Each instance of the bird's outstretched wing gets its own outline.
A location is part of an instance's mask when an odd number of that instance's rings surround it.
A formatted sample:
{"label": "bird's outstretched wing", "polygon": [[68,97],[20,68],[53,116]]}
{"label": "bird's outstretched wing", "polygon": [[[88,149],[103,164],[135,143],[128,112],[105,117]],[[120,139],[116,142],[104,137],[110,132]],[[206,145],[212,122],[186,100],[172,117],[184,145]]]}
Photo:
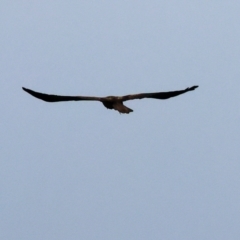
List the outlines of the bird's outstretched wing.
{"label": "bird's outstretched wing", "polygon": [[79,101],[84,100],[101,101],[101,98],[99,97],[80,96],[65,96],[53,95],[47,94],[36,92],[34,91],[23,87],[22,89],[33,96],[47,102],[51,102],[68,101]]}
{"label": "bird's outstretched wing", "polygon": [[194,86],[192,87],[184,89],[186,90],[171,91],[167,92],[163,92],[145,93],[135,94],[122,96],[122,101],[125,101],[137,99],[149,98],[160,99],[164,100],[169,98],[178,96],[178,95],[186,93],[186,92],[195,90],[198,86]]}

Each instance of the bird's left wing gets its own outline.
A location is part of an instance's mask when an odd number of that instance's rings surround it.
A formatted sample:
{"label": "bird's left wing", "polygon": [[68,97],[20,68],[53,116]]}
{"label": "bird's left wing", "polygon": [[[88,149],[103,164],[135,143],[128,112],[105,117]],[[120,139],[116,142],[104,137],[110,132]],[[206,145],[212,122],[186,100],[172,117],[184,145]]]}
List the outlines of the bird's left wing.
{"label": "bird's left wing", "polygon": [[194,87],[187,88],[184,90],[172,91],[166,92],[162,92],[146,93],[134,94],[130,95],[126,95],[121,97],[122,101],[125,101],[137,99],[149,98],[158,99],[166,99],[177,96],[181,94],[183,94],[189,91],[191,91],[195,90],[198,86],[192,86]]}
{"label": "bird's left wing", "polygon": [[101,98],[99,97],[80,96],[67,96],[53,95],[42,93],[36,92],[34,91],[23,87],[22,89],[33,96],[44,101],[49,102],[69,101],[77,101],[86,100],[101,101]]}

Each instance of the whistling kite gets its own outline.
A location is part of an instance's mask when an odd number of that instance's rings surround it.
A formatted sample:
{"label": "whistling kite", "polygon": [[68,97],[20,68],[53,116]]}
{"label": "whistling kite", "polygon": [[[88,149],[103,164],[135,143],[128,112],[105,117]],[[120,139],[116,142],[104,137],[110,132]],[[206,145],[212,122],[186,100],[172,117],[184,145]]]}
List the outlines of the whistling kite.
{"label": "whistling kite", "polygon": [[187,88],[184,90],[166,92],[144,93],[130,95],[120,96],[97,97],[81,96],[66,96],[52,95],[40,93],[23,87],[23,90],[35,97],[48,102],[70,101],[78,101],[85,100],[100,101],[105,107],[109,109],[113,109],[119,111],[119,113],[125,113],[129,114],[129,113],[134,111],[123,104],[124,100],[125,101],[137,99],[147,98],[162,99],[166,99],[180,95],[186,93],[186,92],[195,90],[198,86],[192,86],[194,87]]}

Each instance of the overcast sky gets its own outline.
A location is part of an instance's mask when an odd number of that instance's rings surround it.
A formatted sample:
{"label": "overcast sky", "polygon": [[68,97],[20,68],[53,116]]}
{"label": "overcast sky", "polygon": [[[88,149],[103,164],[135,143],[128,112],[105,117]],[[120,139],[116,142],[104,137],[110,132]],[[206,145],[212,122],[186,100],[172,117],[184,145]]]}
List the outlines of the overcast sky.
{"label": "overcast sky", "polygon": [[[79,1],[55,1],[51,0],[31,1],[0,0],[0,50],[1,96],[0,111],[1,115],[0,134],[0,240],[77,240],[81,239],[126,240],[154,240],[158,239],[169,240],[214,240],[239,239],[240,235],[240,113],[239,109],[240,95],[240,1],[193,0],[103,1],[99,0]],[[135,111],[129,115],[106,109],[100,102],[88,102],[47,103],[34,98],[21,90],[22,86],[38,91],[53,94],[103,96],[147,92],[181,90],[194,85],[200,85],[195,91],[164,101],[147,99],[130,101],[125,104]]]}

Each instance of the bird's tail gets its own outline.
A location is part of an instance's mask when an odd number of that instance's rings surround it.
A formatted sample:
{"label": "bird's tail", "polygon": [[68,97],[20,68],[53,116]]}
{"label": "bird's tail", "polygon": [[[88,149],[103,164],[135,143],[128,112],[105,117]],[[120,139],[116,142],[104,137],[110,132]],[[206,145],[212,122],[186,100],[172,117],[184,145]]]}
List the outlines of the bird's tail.
{"label": "bird's tail", "polygon": [[121,103],[115,103],[114,105],[113,103],[113,108],[121,113],[129,114],[129,113],[133,112],[133,110],[127,107]]}

